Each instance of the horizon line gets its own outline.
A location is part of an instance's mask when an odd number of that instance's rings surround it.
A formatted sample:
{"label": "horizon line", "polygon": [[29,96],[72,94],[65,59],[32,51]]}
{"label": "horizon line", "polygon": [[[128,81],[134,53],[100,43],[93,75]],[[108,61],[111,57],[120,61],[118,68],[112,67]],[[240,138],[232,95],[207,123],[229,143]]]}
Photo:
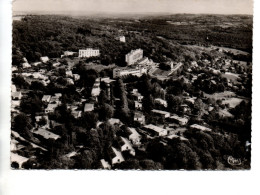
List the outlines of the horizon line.
{"label": "horizon line", "polygon": [[[157,11],[143,12],[131,12],[133,11],[125,12],[113,12],[105,11],[107,12],[85,11],[39,11],[35,10],[27,11],[14,11],[13,9],[13,13],[12,15],[18,14],[19,12],[24,14],[41,15],[64,15],[68,14],[69,15],[88,16],[101,14],[106,15],[132,15],[136,14],[141,15],[147,15],[151,14],[162,15],[176,15],[180,14],[185,15],[240,15],[253,16],[254,14],[253,12],[252,14],[246,13],[209,13],[203,12],[199,13],[185,12],[161,12]],[[83,15],[83,12],[87,12],[85,13]]]}

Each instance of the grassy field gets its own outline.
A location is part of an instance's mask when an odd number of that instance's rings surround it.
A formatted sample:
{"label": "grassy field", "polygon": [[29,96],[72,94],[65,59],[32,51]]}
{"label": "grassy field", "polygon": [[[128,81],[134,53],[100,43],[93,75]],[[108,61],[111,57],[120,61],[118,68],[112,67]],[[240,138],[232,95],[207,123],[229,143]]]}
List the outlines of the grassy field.
{"label": "grassy field", "polygon": [[[236,94],[233,92],[229,91],[225,91],[225,92],[211,94],[208,94],[204,93],[204,96],[208,98],[212,98],[216,100],[222,100],[222,103],[225,104],[229,104],[230,108],[234,108],[235,107],[239,104],[240,104],[243,99],[236,97]],[[225,112],[224,113],[225,115]]]}

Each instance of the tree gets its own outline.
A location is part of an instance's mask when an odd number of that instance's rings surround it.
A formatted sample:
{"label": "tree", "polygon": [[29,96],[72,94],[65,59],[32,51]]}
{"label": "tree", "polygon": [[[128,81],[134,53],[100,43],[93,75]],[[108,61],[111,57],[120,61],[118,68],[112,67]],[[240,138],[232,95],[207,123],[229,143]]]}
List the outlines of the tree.
{"label": "tree", "polygon": [[15,169],[19,169],[19,164],[15,161],[11,163],[11,167]]}
{"label": "tree", "polygon": [[106,103],[105,103],[100,107],[99,112],[99,118],[100,120],[104,120],[104,121],[109,119],[112,118],[112,117],[114,113],[114,108],[108,104]]}
{"label": "tree", "polygon": [[31,122],[30,124],[30,119],[24,114],[21,114],[17,115],[14,119],[14,121],[12,129],[18,132],[18,133],[27,134],[29,133],[29,131],[32,127]]}
{"label": "tree", "polygon": [[171,66],[168,64],[164,63],[160,63],[159,66],[160,69],[163,70],[167,71],[171,70]]}

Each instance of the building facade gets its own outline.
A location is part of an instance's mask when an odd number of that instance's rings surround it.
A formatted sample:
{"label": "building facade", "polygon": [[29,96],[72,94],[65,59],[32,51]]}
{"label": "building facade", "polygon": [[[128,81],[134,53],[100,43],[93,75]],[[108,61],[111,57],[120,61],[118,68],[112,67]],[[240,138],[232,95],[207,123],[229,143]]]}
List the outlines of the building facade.
{"label": "building facade", "polygon": [[138,61],[139,60],[143,58],[143,50],[141,49],[137,49],[135,50],[131,50],[131,52],[127,54],[126,54],[125,58],[127,65],[132,65]]}
{"label": "building facade", "polygon": [[142,74],[146,74],[147,72],[147,68],[143,67],[139,67],[137,68],[117,68],[113,69],[113,78],[117,78],[128,75],[132,75],[140,77]]}
{"label": "building facade", "polygon": [[100,55],[100,53],[99,49],[96,49],[89,48],[85,49],[79,50],[79,57],[96,57]]}

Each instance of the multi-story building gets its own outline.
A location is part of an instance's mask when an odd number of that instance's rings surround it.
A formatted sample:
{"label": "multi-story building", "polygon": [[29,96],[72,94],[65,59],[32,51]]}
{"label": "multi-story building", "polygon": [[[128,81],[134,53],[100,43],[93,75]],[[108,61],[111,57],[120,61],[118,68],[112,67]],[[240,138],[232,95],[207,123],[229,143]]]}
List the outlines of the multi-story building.
{"label": "multi-story building", "polygon": [[80,49],[79,52],[79,57],[95,57],[100,55],[100,53],[99,49],[96,49],[88,48],[86,49]]}
{"label": "multi-story building", "polygon": [[121,42],[126,42],[125,36],[119,36],[120,43]]}
{"label": "multi-story building", "polygon": [[147,72],[147,68],[145,67],[138,67],[136,68],[117,68],[113,69],[113,78],[116,78],[128,75],[134,75],[139,77],[143,74],[146,74]]}
{"label": "multi-story building", "polygon": [[135,50],[131,50],[131,52],[127,54],[126,54],[125,58],[127,65],[132,65],[134,64],[139,60],[143,58],[143,50],[141,49],[137,49]]}

